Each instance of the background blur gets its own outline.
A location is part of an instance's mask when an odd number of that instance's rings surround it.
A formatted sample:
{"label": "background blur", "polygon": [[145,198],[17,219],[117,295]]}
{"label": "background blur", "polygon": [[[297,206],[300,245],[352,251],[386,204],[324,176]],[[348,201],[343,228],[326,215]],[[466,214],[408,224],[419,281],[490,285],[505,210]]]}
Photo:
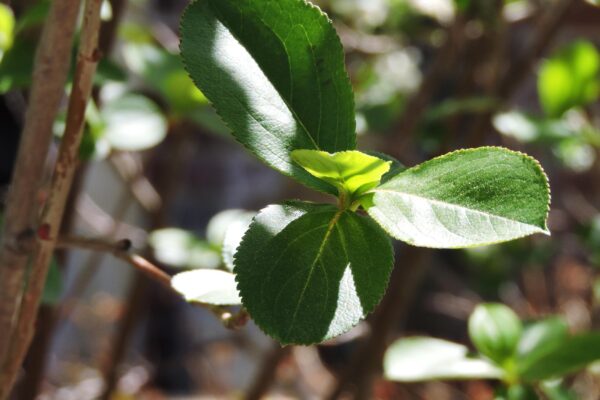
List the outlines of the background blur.
{"label": "background blur", "polygon": [[[469,344],[465,319],[480,301],[502,301],[526,319],[552,314],[563,314],[574,332],[600,328],[600,9],[580,0],[320,0],[316,3],[331,16],[346,51],[347,65],[355,91],[359,148],[385,151],[409,166],[458,148],[497,144],[535,155],[549,175],[552,190],[551,237],[536,236],[501,245],[467,250],[438,251],[411,248],[396,242],[396,265],[391,288],[375,314],[348,334],[320,346],[280,348],[251,323],[239,331],[226,330],[210,312],[184,303],[109,255],[79,251],[59,252],[50,273],[35,340],[16,394],[20,399],[239,398],[257,398],[266,393],[275,398],[326,398],[343,382],[358,391],[372,388],[374,399],[492,399],[494,382],[401,384],[383,381],[376,359],[391,339],[410,334],[429,335]],[[67,211],[66,231],[87,235],[131,239],[136,249],[172,274],[183,269],[222,267],[220,251],[226,226],[267,205],[289,198],[324,199],[264,166],[237,144],[185,73],[178,56],[178,21],[187,0],[104,0],[101,45],[102,54],[81,151],[83,161]],[[3,0],[0,6],[0,200],[5,196],[26,106],[34,53],[50,0]],[[600,399],[600,376],[589,370],[569,379],[568,384],[580,399]],[[363,359],[356,350],[366,342],[374,359]],[[63,131],[60,117],[56,122],[56,137]]]}

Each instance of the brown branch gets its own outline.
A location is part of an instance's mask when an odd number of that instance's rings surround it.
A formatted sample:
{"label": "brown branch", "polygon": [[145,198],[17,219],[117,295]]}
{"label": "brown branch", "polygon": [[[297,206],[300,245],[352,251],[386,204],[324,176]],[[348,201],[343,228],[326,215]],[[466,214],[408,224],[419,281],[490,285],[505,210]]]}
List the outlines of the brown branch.
{"label": "brown branch", "polygon": [[283,347],[276,343],[266,356],[251,386],[243,399],[250,400],[259,400],[264,398],[276,377],[277,369],[278,366],[281,362],[289,353],[291,349],[291,346]]}
{"label": "brown branch", "polygon": [[[11,362],[9,353],[13,347],[12,339],[21,299],[27,266],[35,246],[32,233],[39,210],[39,189],[43,175],[46,158],[52,138],[52,128],[64,91],[64,87],[70,65],[71,48],[80,2],[76,0],[54,0],[51,6],[36,53],[35,66],[27,111],[14,173],[5,211],[6,218],[1,236],[0,253],[0,332],[4,332],[0,342],[0,399],[4,399],[9,395],[16,373],[12,368],[6,368]],[[21,240],[28,237],[32,240]]]}
{"label": "brown branch", "polygon": [[[141,273],[152,280],[159,283],[170,292],[183,299],[182,295],[171,286],[171,276],[162,270],[157,266],[140,255],[130,253],[131,241],[127,239],[116,241],[108,241],[104,239],[75,237],[76,236],[67,236],[59,238],[56,242],[56,248],[75,248],[108,253],[132,266]],[[226,328],[231,329],[238,329],[245,326],[249,318],[245,308],[236,313],[233,313],[226,308],[218,306],[197,302],[193,302],[192,304],[209,310],[221,321]]]}
{"label": "brown branch", "polygon": [[[99,55],[97,49],[100,19],[101,0],[86,0],[81,37],[71,94],[69,100],[65,130],[61,143],[52,183],[41,226],[47,227],[49,238],[54,238],[58,235],[66,203],[72,184],[78,162],[78,153],[83,131],[87,103],[90,96]],[[36,316],[50,262],[54,249],[54,240],[39,241],[35,254],[31,259],[28,280],[16,321],[16,329],[10,330],[11,350],[4,364],[4,370],[11,385],[23,360],[33,334]],[[60,25],[57,29],[62,29],[64,15],[50,15]]]}

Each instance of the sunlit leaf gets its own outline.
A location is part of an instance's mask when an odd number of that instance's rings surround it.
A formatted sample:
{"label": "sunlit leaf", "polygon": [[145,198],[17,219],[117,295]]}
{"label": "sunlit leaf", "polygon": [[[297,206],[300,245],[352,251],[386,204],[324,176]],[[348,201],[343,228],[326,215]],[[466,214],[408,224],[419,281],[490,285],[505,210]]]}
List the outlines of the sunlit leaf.
{"label": "sunlit leaf", "polygon": [[237,305],[241,303],[236,286],[234,275],[226,271],[201,269],[197,270],[183,272],[176,275],[172,278],[172,284],[173,288],[183,295],[187,301],[216,305]]}
{"label": "sunlit leaf", "polygon": [[333,206],[304,203],[290,203],[283,205],[272,205],[261,211],[255,218],[236,253],[234,270],[244,305],[253,319],[262,330],[284,344],[309,344],[323,341],[347,331],[374,309],[385,291],[393,263],[393,254],[389,239],[379,227],[369,219],[351,212],[339,210]]}
{"label": "sunlit leaf", "polygon": [[597,99],[600,89],[600,55],[593,43],[581,40],[571,44],[543,63],[540,70],[538,81],[538,90],[541,103],[547,115],[557,117],[572,107],[584,105]]}
{"label": "sunlit leaf", "polygon": [[15,26],[15,22],[14,15],[11,8],[4,4],[0,3],[0,61],[3,55],[12,45]]}
{"label": "sunlit leaf", "polygon": [[461,150],[447,154],[401,172],[380,186],[372,190],[374,194],[371,201],[364,204],[369,214],[393,237],[417,246],[441,248],[454,248],[475,246],[506,241],[536,233],[548,233],[546,225],[550,197],[547,179],[538,162],[527,155],[497,147],[485,147],[475,149]]}
{"label": "sunlit leaf", "polygon": [[234,266],[234,257],[245,233],[248,229],[251,223],[253,218],[256,214],[255,212],[246,212],[230,224],[228,225],[222,245],[222,253],[223,261],[227,269],[233,272]]}
{"label": "sunlit leaf", "polygon": [[312,175],[327,182],[332,185],[338,188],[340,194],[347,194],[351,196],[357,196],[377,186],[380,182],[383,175],[389,171],[391,162],[385,161],[379,158],[357,151],[345,151],[332,154],[326,152],[313,150],[296,150],[292,152],[292,159],[306,170]]}
{"label": "sunlit leaf", "polygon": [[295,149],[312,149],[333,152],[355,149],[355,122],[352,90],[345,70],[343,49],[330,21],[319,9],[301,0],[287,0],[260,2],[245,0],[205,0],[192,2],[182,17],[181,28],[181,47],[183,60],[193,80],[212,103],[238,140],[268,165],[316,189],[335,194],[335,188],[315,178],[291,161],[290,152]]}
{"label": "sunlit leaf", "polygon": [[395,342],[387,349],[384,360],[384,373],[387,379],[407,382],[433,380],[472,379],[481,379],[485,378],[498,379],[502,378],[503,372],[491,363],[485,360],[468,356],[468,349],[463,345],[439,339],[424,337],[410,337],[400,339]]}
{"label": "sunlit leaf", "polygon": [[51,261],[43,291],[41,300],[42,304],[51,305],[56,305],[60,300],[63,289],[62,274],[59,268],[57,261],[53,258]]}
{"label": "sunlit leaf", "polygon": [[164,228],[152,232],[149,237],[149,242],[153,249],[156,260],[174,267],[187,268],[216,268],[220,266],[221,262],[219,251],[208,243],[199,238],[191,232],[176,228]]}
{"label": "sunlit leaf", "polygon": [[101,111],[102,117],[106,124],[104,136],[114,149],[128,151],[139,151],[148,149],[158,144],[165,138],[167,131],[167,122],[160,110],[153,102],[144,96],[136,95],[127,95],[114,101],[107,103]]}

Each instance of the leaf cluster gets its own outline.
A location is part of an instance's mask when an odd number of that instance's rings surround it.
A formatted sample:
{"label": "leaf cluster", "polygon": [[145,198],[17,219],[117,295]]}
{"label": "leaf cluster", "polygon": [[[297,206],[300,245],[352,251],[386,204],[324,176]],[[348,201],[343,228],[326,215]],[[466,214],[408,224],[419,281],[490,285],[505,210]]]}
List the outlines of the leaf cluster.
{"label": "leaf cluster", "polygon": [[438,339],[425,337],[412,337],[399,339],[387,349],[384,364],[385,374],[388,379],[407,382],[446,379],[498,379],[506,384],[503,396],[509,399],[525,399],[536,388],[545,392],[559,390],[553,382],[579,370],[600,359],[600,334],[594,333],[570,334],[566,322],[560,317],[551,317],[524,324],[511,309],[501,304],[491,303],[478,305],[469,318],[469,335],[478,352],[472,355],[464,345]]}
{"label": "leaf cluster", "polygon": [[347,331],[373,310],[385,292],[394,261],[392,245],[388,236],[414,245],[438,248],[461,248],[501,242],[536,233],[548,233],[546,222],[550,198],[547,179],[538,162],[524,154],[497,147],[487,147],[453,152],[408,169],[398,168],[399,163],[388,156],[369,155],[356,150],[354,99],[345,66],[341,43],[329,19],[315,6],[302,0],[196,0],[188,6],[181,20],[181,52],[185,66],[195,84],[201,89],[240,143],[267,165],[309,187],[336,197],[338,206],[297,201],[268,206],[255,217],[234,256],[234,269],[242,302],[259,327],[284,344],[309,344],[326,340]]}

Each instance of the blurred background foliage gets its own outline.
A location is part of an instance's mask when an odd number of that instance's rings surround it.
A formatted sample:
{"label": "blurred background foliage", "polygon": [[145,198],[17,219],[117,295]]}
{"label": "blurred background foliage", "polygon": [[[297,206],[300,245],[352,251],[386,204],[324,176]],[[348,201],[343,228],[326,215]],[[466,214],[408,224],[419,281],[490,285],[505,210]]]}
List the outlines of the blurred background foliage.
{"label": "blurred background foliage", "polygon": [[[408,166],[454,149],[496,144],[532,154],[542,162],[552,186],[551,237],[534,237],[496,246],[457,251],[416,250],[396,243],[396,281],[377,313],[350,333],[321,346],[280,349],[251,324],[239,332],[226,331],[210,312],[184,304],[111,258],[79,251],[58,254],[51,270],[35,341],[16,394],[18,398],[92,399],[165,398],[176,395],[257,398],[268,392],[277,398],[326,398],[344,389],[383,399],[493,399],[494,382],[402,384],[385,381],[379,372],[382,351],[392,339],[409,334],[428,335],[472,346],[467,335],[467,317],[480,301],[499,301],[509,306],[525,320],[560,314],[574,333],[600,328],[600,131],[600,11],[591,0],[320,0],[316,2],[332,19],[346,51],[347,68],[354,86],[360,149],[387,151]],[[193,86],[178,57],[178,22],[186,0],[104,0],[100,45],[101,57],[80,153],[82,164],[65,223],[66,230],[133,241],[133,246],[173,274],[186,269],[231,269],[231,255],[251,212],[281,199],[295,197],[323,200],[253,160],[231,137],[200,91]],[[9,183],[32,75],[34,52],[50,0],[3,0],[0,6],[0,199]],[[573,398],[597,399],[600,388],[599,368],[591,368],[564,381]],[[57,141],[64,128],[64,109],[54,125]]]}

